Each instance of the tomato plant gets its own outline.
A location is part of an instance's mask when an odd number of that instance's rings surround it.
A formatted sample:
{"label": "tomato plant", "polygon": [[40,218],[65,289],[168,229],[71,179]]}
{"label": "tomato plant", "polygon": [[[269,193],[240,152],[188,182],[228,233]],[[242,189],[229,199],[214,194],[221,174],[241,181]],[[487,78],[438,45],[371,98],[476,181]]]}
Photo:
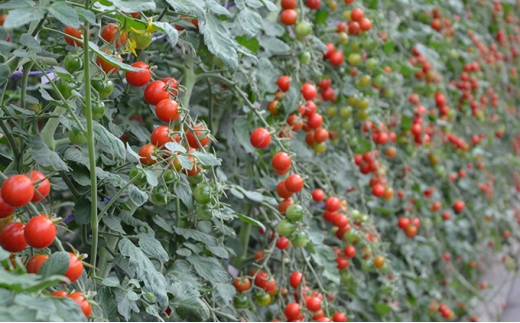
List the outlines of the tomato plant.
{"label": "tomato plant", "polygon": [[519,214],[513,199],[520,189],[519,81],[520,5],[511,1],[355,1],[351,0],[169,1],[64,1],[3,1],[0,5],[0,242],[0,273],[7,311],[0,318],[6,320],[143,321],[409,321],[476,320],[480,301],[488,299],[477,290],[501,288],[479,281],[483,267],[501,261],[507,270],[516,270]]}

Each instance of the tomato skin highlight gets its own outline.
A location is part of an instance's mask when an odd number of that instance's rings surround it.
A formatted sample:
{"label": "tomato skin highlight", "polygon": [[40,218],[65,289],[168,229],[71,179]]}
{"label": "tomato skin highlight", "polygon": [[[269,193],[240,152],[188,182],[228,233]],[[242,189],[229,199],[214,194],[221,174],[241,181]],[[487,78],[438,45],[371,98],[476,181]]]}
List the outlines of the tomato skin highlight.
{"label": "tomato skin highlight", "polygon": [[30,246],[38,249],[42,249],[48,247],[54,240],[56,236],[56,225],[44,214],[33,218],[25,224],[24,235],[26,241]]}
{"label": "tomato skin highlight", "polygon": [[6,226],[0,233],[0,244],[5,251],[14,252],[19,252],[23,250],[27,247],[27,243],[24,236],[24,230],[25,226],[21,223],[15,222],[16,223],[11,223]]}
{"label": "tomato skin highlight", "polygon": [[24,206],[32,200],[34,196],[34,186],[30,178],[25,175],[13,175],[6,180],[2,185],[1,190],[2,198],[4,202],[13,207],[19,207]]}
{"label": "tomato skin highlight", "polygon": [[271,139],[271,137],[267,129],[263,128],[257,128],[252,132],[250,137],[250,141],[253,146],[254,147],[258,149],[263,149],[270,145]]}

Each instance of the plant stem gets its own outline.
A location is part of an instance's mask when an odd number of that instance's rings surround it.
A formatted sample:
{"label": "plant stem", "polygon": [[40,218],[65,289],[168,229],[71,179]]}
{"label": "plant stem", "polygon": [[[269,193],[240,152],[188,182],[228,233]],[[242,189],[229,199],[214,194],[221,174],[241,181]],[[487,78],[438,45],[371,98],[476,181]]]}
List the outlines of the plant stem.
{"label": "plant stem", "polygon": [[[83,39],[85,40],[83,45],[84,49],[84,70],[85,92],[85,102],[87,126],[87,135],[89,158],[91,185],[91,225],[92,235],[91,262],[92,267],[89,271],[89,276],[92,277],[95,273],[97,253],[98,241],[99,236],[98,227],[97,192],[96,164],[94,144],[95,144],[95,140],[93,128],[92,108],[91,91],[91,84],[89,66],[89,24],[86,20],[84,30]],[[90,2],[91,1],[87,0],[85,2],[85,9],[88,10]]]}
{"label": "plant stem", "polygon": [[[250,223],[244,222],[240,230],[240,234],[239,236],[240,242],[242,249],[241,254],[233,260],[233,263],[232,263],[234,267],[239,268],[246,259],[247,258],[247,254],[252,225]],[[247,213],[248,218],[250,216],[253,209],[251,205]]]}
{"label": "plant stem", "polygon": [[189,103],[192,91],[195,84],[197,80],[193,67],[194,65],[194,61],[192,56],[188,55],[186,55],[186,60],[185,62],[187,66],[184,77],[185,75],[184,85],[186,89],[182,102],[182,107],[187,109],[189,107]]}

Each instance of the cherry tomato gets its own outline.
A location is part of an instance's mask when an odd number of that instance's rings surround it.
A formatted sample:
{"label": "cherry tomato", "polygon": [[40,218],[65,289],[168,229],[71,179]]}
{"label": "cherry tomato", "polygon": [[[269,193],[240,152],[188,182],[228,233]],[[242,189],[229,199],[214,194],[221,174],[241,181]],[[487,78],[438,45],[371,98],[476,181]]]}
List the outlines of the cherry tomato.
{"label": "cherry tomato", "polygon": [[343,63],[344,59],[344,54],[342,51],[338,50],[339,51],[335,51],[330,57],[330,61],[332,65],[337,66],[341,65]]}
{"label": "cherry tomato", "polygon": [[1,196],[1,190],[0,193],[0,219],[6,218],[7,217],[14,213],[14,212],[16,208],[7,204],[3,199]]}
{"label": "cherry tomato", "polygon": [[290,192],[296,193],[302,190],[303,186],[303,181],[300,175],[296,174],[293,174],[288,177],[285,181],[286,189]]}
{"label": "cherry tomato", "polygon": [[282,92],[286,92],[289,90],[291,82],[290,78],[286,75],[280,76],[276,83]]}
{"label": "cherry tomato", "polygon": [[200,185],[193,190],[193,196],[196,202],[200,204],[206,204],[210,202],[211,198],[211,189],[208,185],[202,184],[204,185]]}
{"label": "cherry tomato", "polygon": [[319,128],[322,124],[323,123],[323,119],[321,115],[318,113],[313,113],[309,115],[307,120],[307,124],[310,128],[315,129]]}
{"label": "cherry tomato", "polygon": [[151,135],[151,143],[157,147],[163,147],[166,143],[171,142],[175,141],[174,140],[172,136],[170,136],[170,131],[169,127],[165,126],[160,126],[153,130],[152,134]]}
{"label": "cherry tomato", "polygon": [[23,206],[27,204],[33,199],[34,195],[34,186],[31,179],[25,175],[13,175],[6,180],[2,185],[1,190],[2,198],[4,202],[13,207],[19,207]]}
{"label": "cherry tomato", "polygon": [[65,291],[60,291],[62,290],[54,292],[51,295],[51,296],[63,298],[68,297],[68,293]]}
{"label": "cherry tomato", "polygon": [[271,137],[267,129],[263,128],[257,128],[252,132],[250,137],[250,141],[253,146],[254,147],[258,149],[263,149],[267,147],[270,143],[271,141]]}
{"label": "cherry tomato", "polygon": [[32,247],[39,249],[45,248],[49,246],[54,240],[56,236],[56,228],[54,223],[46,215],[42,214],[33,218],[29,221],[27,223],[24,230],[24,236],[27,243]]}
{"label": "cherry tomato", "polygon": [[251,284],[249,279],[244,277],[238,277],[240,278],[236,278],[234,282],[234,286],[239,293],[249,290]]}
{"label": "cherry tomato", "polygon": [[211,207],[209,204],[205,204],[203,205],[199,205],[197,208],[197,215],[203,220],[211,220],[213,217],[213,212]]}
{"label": "cherry tomato", "polygon": [[281,250],[285,250],[289,245],[290,242],[289,241],[286,237],[280,236],[276,244],[277,248]]}
{"label": "cherry tomato", "polygon": [[82,292],[76,292],[69,295],[67,296],[70,298],[74,300],[81,308],[85,316],[88,318],[90,317],[92,311],[92,307],[84,297]]}
{"label": "cherry tomato", "polygon": [[336,312],[333,316],[333,321],[336,322],[347,322],[347,317],[344,313],[338,312]]}
{"label": "cherry tomato", "polygon": [[283,152],[279,152],[273,157],[271,162],[274,169],[277,170],[284,170],[288,168],[290,168],[291,163],[291,159],[287,153]]}
{"label": "cherry tomato", "polygon": [[133,179],[134,177],[139,176],[139,178],[138,179],[134,181],[134,184],[139,186],[147,183],[147,181],[146,177],[140,169],[136,167],[133,167],[130,172],[129,175],[130,179]]}
{"label": "cherry tomato", "polygon": [[[105,111],[105,106],[104,102],[100,101],[93,101],[91,102],[92,114],[92,118],[93,120],[97,120],[101,118],[104,115]],[[87,115],[86,106],[82,104],[82,112],[85,117]]]}
{"label": "cherry tomato", "polygon": [[303,217],[304,211],[303,207],[301,205],[297,204],[293,204],[288,207],[286,211],[286,216],[289,220],[293,221],[297,221],[301,219]]}
{"label": "cherry tomato", "polygon": [[[74,28],[70,26],[66,26],[64,30],[64,33],[72,37],[80,39],[83,39],[83,29],[81,28]],[[65,40],[68,45],[81,47],[84,45],[83,44],[69,37],[65,36]],[[91,33],[89,29],[89,39]]]}
{"label": "cherry tomato", "polygon": [[210,139],[204,131],[197,131],[200,130],[205,130],[203,126],[199,126],[192,128],[195,130],[193,135],[193,133],[188,129],[186,131],[186,137],[190,146],[191,147],[196,149],[201,148],[199,145],[195,136],[199,139],[200,144],[204,147],[209,143]]}
{"label": "cherry tomato", "polygon": [[178,91],[178,83],[176,79],[172,77],[167,77],[169,78],[163,78],[162,81],[163,82],[166,84],[167,89],[172,90],[174,90],[172,94],[172,95],[176,96]]}
{"label": "cherry tomato", "polygon": [[146,88],[144,93],[144,97],[147,102],[152,105],[156,105],[161,101],[167,99],[169,99],[170,95],[168,91],[165,83],[161,81],[154,81],[150,83],[149,83]]}
{"label": "cherry tomato", "polygon": [[340,270],[344,269],[348,267],[349,263],[348,259],[347,259],[343,257],[338,257],[336,260],[337,266]]}
{"label": "cherry tomato", "polygon": [[[69,265],[68,269],[64,275],[65,277],[69,278],[70,282],[72,283],[76,281],[80,277],[83,272],[84,267],[82,263],[79,259],[75,254],[69,252],[70,259],[69,260]],[[62,282],[60,283],[64,284],[66,283]]]}
{"label": "cherry tomato", "polygon": [[381,268],[383,267],[385,263],[385,259],[381,256],[378,256],[374,258],[373,263],[376,268]]}
{"label": "cherry tomato", "polygon": [[152,165],[156,163],[156,160],[153,159],[152,156],[156,157],[156,151],[155,153],[156,148],[157,147],[152,144],[149,144],[142,146],[138,153],[141,158],[140,159],[141,163],[145,165]]}
{"label": "cherry tomato", "polygon": [[346,248],[345,246],[344,252],[346,256],[346,257],[351,258],[355,257],[356,251],[355,247],[351,246],[347,246]]}
{"label": "cherry tomato", "polygon": [[321,0],[307,0],[306,3],[307,7],[314,10],[319,8],[321,3]]}
{"label": "cherry tomato", "polygon": [[280,21],[284,24],[288,26],[293,25],[295,24],[298,16],[298,14],[295,10],[291,9],[285,9],[287,10],[283,10],[280,16]]}
{"label": "cherry tomato", "polygon": [[73,73],[80,69],[82,65],[82,61],[78,56],[72,55],[67,55],[64,60],[64,66],[67,71],[72,74]]}
{"label": "cherry tomato", "polygon": [[21,223],[15,222],[17,223],[11,223],[6,226],[0,233],[0,244],[5,251],[14,252],[19,252],[23,250],[27,247],[27,243],[24,237],[24,228],[25,226]]}
{"label": "cherry tomato", "polygon": [[[120,69],[118,66],[114,65],[109,62],[105,60],[100,56],[97,56],[96,60],[96,64],[101,67],[102,70],[107,74],[115,74]],[[122,56],[118,54],[116,59],[120,62],[122,62]],[[107,49],[103,49],[102,51],[110,55],[110,51],[107,51]]]}
{"label": "cherry tomato", "polygon": [[[102,31],[101,36],[104,40],[110,43],[114,42],[116,48],[117,48],[125,43],[127,39],[127,32],[122,30],[120,31],[116,23],[112,23],[107,25],[106,25]],[[114,39],[119,32],[119,38],[114,41]]]}
{"label": "cherry tomato", "polygon": [[28,273],[37,274],[39,270],[43,263],[44,262],[49,258],[47,255],[36,254],[29,259],[26,264],[26,268]]}
{"label": "cherry tomato", "polygon": [[354,21],[359,21],[363,18],[364,14],[364,13],[361,9],[357,8],[351,11],[351,19]]}
{"label": "cherry tomato", "polygon": [[156,107],[155,111],[158,118],[160,120],[164,122],[171,123],[179,119],[180,115],[178,111],[178,104],[175,100],[171,99],[164,99],[159,102],[156,106]]}
{"label": "cherry tomato", "polygon": [[291,128],[292,131],[298,131],[301,129],[302,129],[303,124],[300,116],[295,114],[291,114],[293,115],[290,115],[287,121],[287,124],[292,127]]}
{"label": "cherry tomato", "polygon": [[147,64],[143,62],[136,62],[131,65],[133,67],[142,69],[143,70],[137,72],[127,71],[125,75],[127,82],[131,85],[135,87],[140,87],[146,84],[150,81],[151,77],[151,73]]}
{"label": "cherry tomato", "polygon": [[339,198],[335,197],[330,197],[326,200],[325,205],[325,207],[327,211],[334,212],[340,209],[340,202]]}
{"label": "cherry tomato", "polygon": [[59,91],[63,96],[66,100],[72,96],[72,90],[77,90],[79,86],[75,81],[62,78],[60,78],[56,85]]}
{"label": "cherry tomato", "polygon": [[293,246],[297,248],[301,248],[307,245],[308,240],[307,236],[305,232],[299,231],[301,232],[297,232],[290,237],[290,240]]}
{"label": "cherry tomato", "polygon": [[[49,195],[51,189],[49,180],[47,179],[45,175],[38,171],[32,171],[30,174],[30,179],[34,182],[32,183],[37,182],[43,180],[43,181],[36,185],[36,189],[39,194],[35,192],[33,197],[31,201],[33,203],[42,201],[45,198]],[[25,175],[29,176],[29,172]]]}
{"label": "cherry tomato", "polygon": [[255,302],[260,306],[268,306],[271,300],[271,296],[267,293],[264,291],[259,291],[261,292],[257,292],[254,296]]}
{"label": "cherry tomato", "polygon": [[285,311],[285,315],[288,319],[292,319],[297,318],[300,314],[300,305],[297,303],[290,303],[286,306]]}
{"label": "cherry tomato", "polygon": [[323,201],[325,193],[320,189],[315,189],[312,193],[312,197],[315,202],[319,202]]}
{"label": "cherry tomato", "polygon": [[303,96],[307,101],[311,100],[315,98],[317,94],[317,90],[315,86],[309,83],[306,83],[302,86],[301,91],[301,92]]}
{"label": "cherry tomato", "polygon": [[[296,229],[296,226],[290,221],[286,219],[282,219],[276,226],[276,229],[278,233],[282,236],[287,237],[291,236]],[[292,203],[292,199],[287,201],[291,201]]]}
{"label": "cherry tomato", "polygon": [[[85,134],[82,130],[77,127],[73,127],[68,133],[68,136],[71,142],[76,145],[81,145],[87,141],[87,138]],[[37,195],[36,193],[35,196]]]}
{"label": "cherry tomato", "polygon": [[114,88],[114,84],[111,80],[106,78],[107,77],[96,77],[91,80],[91,84],[98,94],[100,99],[103,99],[108,97],[112,93]]}
{"label": "cherry tomato", "polygon": [[245,294],[237,294],[234,298],[234,305],[238,308],[240,309],[245,308],[249,306],[249,297]]}
{"label": "cherry tomato", "polygon": [[363,31],[367,31],[371,29],[372,28],[372,24],[370,20],[367,18],[362,18],[359,22],[360,29]]}
{"label": "cherry tomato", "polygon": [[289,278],[290,285],[295,289],[297,289],[303,277],[303,274],[300,272],[292,272]]}
{"label": "cherry tomato", "polygon": [[320,310],[321,308],[321,302],[320,298],[316,297],[309,297],[308,299],[307,297],[305,301],[307,309],[312,312],[316,312]]}
{"label": "cherry tomato", "polygon": [[283,9],[295,9],[297,6],[297,0],[282,0],[281,3],[282,10]]}

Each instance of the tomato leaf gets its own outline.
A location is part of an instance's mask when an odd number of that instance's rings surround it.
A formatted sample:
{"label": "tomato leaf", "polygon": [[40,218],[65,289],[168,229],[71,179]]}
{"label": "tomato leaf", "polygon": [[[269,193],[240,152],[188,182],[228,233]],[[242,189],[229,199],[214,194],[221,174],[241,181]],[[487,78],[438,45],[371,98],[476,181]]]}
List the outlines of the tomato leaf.
{"label": "tomato leaf", "polygon": [[192,255],[186,258],[193,266],[196,272],[203,278],[211,282],[217,283],[220,282],[226,282],[230,280],[230,276],[224,269],[221,264],[216,258],[210,257],[204,257],[197,255]]}
{"label": "tomato leaf", "polygon": [[49,166],[59,171],[69,171],[67,164],[61,159],[55,151],[50,150],[48,146],[44,143],[39,135],[35,135],[26,140],[26,145],[34,149],[30,151],[31,156],[36,162],[42,166],[49,167]]}
{"label": "tomato leaf", "polygon": [[233,299],[237,292],[235,288],[232,284],[228,283],[224,283],[223,285],[222,283],[217,285],[216,289],[212,292],[212,296],[214,297],[217,304],[223,307],[225,307],[229,305]]}
{"label": "tomato leaf", "polygon": [[74,28],[78,28],[80,27],[78,14],[75,10],[64,2],[55,2],[48,9],[50,14],[51,14],[58,20],[65,25],[70,26]]}
{"label": "tomato leaf", "polygon": [[201,152],[195,151],[191,154],[191,155],[197,158],[202,165],[207,166],[220,166],[221,164],[219,160],[213,155],[209,154],[205,154]]}
{"label": "tomato leaf", "polygon": [[262,18],[257,12],[250,9],[246,7],[240,11],[236,18],[238,23],[244,31],[246,35],[250,38],[255,36],[258,32],[262,26]]}
{"label": "tomato leaf", "polygon": [[225,23],[213,15],[208,15],[206,21],[199,22],[199,31],[204,37],[204,42],[208,48],[208,50],[224,62],[225,65],[229,68],[231,72],[235,72],[238,67],[237,43],[230,35],[224,24]]}
{"label": "tomato leaf", "polygon": [[115,6],[119,9],[124,12],[130,13],[151,10],[155,10],[156,6],[155,2],[152,0],[110,0],[113,4]]}
{"label": "tomato leaf", "polygon": [[254,225],[261,228],[265,231],[266,229],[264,225],[259,221],[257,220],[242,214],[238,213],[233,213],[236,215],[244,222]]}
{"label": "tomato leaf", "polygon": [[176,282],[169,287],[169,292],[174,296],[170,302],[170,307],[176,311],[180,311],[202,321],[209,319],[210,315],[210,311],[205,302],[200,299],[201,296],[198,290],[191,284],[187,282]]}
{"label": "tomato leaf", "polygon": [[63,275],[67,272],[69,265],[70,257],[68,253],[63,251],[58,251],[60,252],[55,252],[43,263],[41,267],[38,271],[38,275],[40,275],[46,278],[53,275]]}
{"label": "tomato leaf", "polygon": [[42,19],[44,17],[44,13],[43,9],[37,8],[24,8],[22,9],[16,9],[9,12],[4,22],[3,27],[7,29],[15,29],[34,21]]}

